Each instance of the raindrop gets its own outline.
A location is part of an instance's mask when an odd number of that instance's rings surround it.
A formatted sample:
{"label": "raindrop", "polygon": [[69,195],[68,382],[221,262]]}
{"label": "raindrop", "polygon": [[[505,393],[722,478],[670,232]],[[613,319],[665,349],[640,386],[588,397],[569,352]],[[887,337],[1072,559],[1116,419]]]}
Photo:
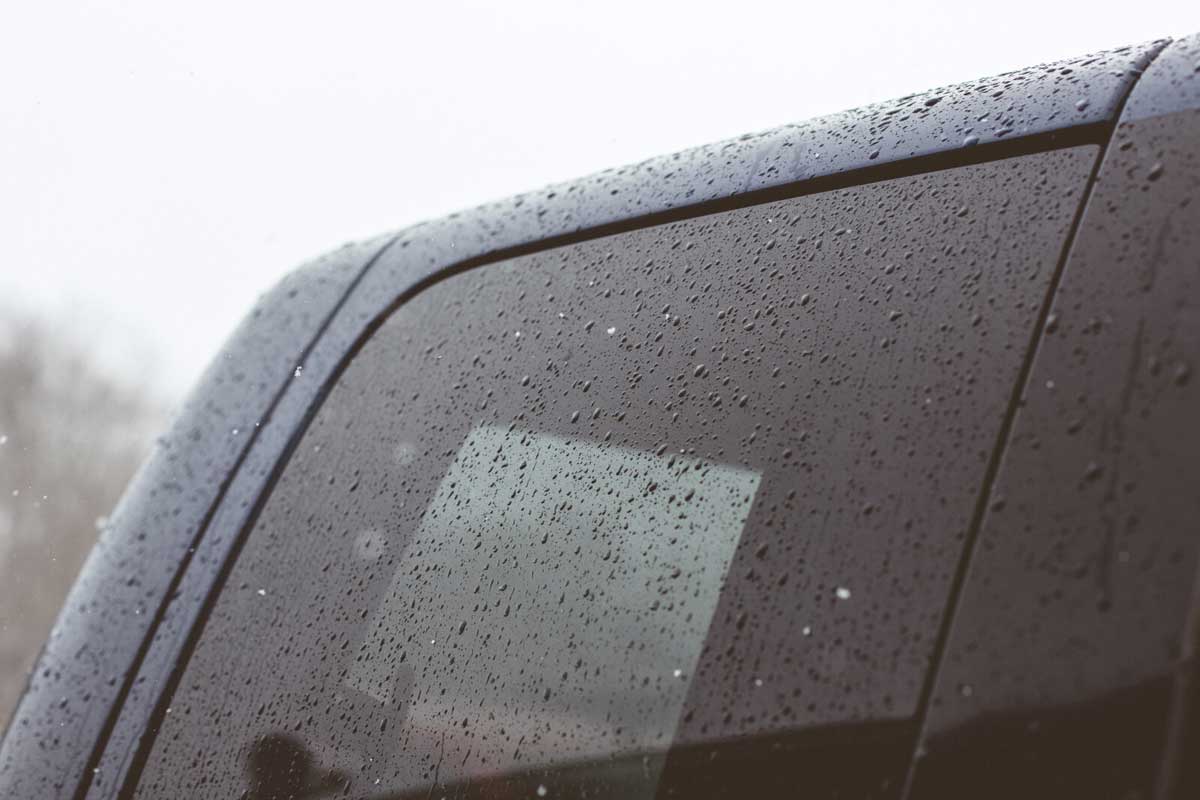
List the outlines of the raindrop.
{"label": "raindrop", "polygon": [[408,442],[400,442],[394,449],[393,457],[396,463],[400,466],[409,466],[415,461],[417,453],[414,445]]}
{"label": "raindrop", "polygon": [[[1185,386],[1188,382],[1190,378],[1190,367],[1186,364],[1181,362],[1176,365],[1173,375],[1173,380],[1176,386]],[[1,438],[0,443],[4,443]]]}
{"label": "raindrop", "polygon": [[371,562],[378,561],[383,555],[385,548],[385,538],[380,531],[373,529],[368,529],[360,532],[356,537],[354,544],[354,553],[358,559]]}

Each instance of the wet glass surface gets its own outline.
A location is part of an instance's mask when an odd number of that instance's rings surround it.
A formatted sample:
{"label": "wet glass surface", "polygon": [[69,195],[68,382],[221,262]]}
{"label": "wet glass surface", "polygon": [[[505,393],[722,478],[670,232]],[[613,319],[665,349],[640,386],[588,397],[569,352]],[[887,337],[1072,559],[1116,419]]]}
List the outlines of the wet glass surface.
{"label": "wet glass surface", "polygon": [[1096,148],[1080,147],[796,198],[563,247],[462,273],[424,290],[390,317],[350,363],[302,439],[251,532],[173,696],[136,794],[140,797],[475,796],[697,797],[805,786],[816,797],[889,797],[896,793],[914,744],[913,717],[957,559],[1016,374]]}

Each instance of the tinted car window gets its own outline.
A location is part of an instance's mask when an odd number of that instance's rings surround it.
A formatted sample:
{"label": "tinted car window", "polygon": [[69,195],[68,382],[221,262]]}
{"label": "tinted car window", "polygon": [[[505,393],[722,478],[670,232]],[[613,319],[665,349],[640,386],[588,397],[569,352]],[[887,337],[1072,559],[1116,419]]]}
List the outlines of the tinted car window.
{"label": "tinted car window", "polygon": [[579,243],[460,273],[423,291],[396,311],[354,356],[302,438],[250,532],[183,672],[137,788],[139,797],[315,796],[344,791],[360,796],[728,796],[754,789],[809,789],[813,796],[887,796],[897,789],[912,753],[918,701],[960,550],[1029,338],[1096,150],[1079,147],[800,197]]}

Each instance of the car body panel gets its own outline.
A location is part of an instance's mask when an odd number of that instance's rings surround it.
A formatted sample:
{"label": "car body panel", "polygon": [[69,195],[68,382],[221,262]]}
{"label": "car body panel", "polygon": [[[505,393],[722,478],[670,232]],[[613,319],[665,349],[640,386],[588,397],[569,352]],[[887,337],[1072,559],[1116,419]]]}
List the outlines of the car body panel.
{"label": "car body panel", "polygon": [[1191,764],[1196,760],[1167,741],[1181,734],[1184,684],[1194,675],[1197,643],[1195,589],[1200,547],[1200,389],[1195,379],[1200,333],[1200,36],[1170,44],[1134,88],[1104,159],[1068,258],[995,481],[933,692],[912,798],[941,798],[969,791],[975,797],[1167,796],[1176,767],[1163,765],[1164,748]]}

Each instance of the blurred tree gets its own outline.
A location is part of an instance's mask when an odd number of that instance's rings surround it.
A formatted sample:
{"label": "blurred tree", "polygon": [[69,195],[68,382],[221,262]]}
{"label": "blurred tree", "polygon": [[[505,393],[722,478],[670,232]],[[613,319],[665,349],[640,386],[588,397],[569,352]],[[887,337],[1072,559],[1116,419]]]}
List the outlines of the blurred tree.
{"label": "blurred tree", "polygon": [[1,732],[26,682],[26,676],[47,637],[66,594],[96,538],[98,526],[114,504],[166,420],[163,409],[143,387],[134,386],[94,366],[85,347],[58,327],[33,317],[8,313],[0,314],[0,728]]}

